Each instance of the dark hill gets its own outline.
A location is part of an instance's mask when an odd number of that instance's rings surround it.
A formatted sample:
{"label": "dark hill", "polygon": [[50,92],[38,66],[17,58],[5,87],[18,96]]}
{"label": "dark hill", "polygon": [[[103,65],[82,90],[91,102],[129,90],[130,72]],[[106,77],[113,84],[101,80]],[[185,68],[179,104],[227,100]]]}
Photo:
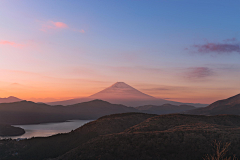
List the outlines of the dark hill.
{"label": "dark hill", "polygon": [[160,106],[152,106],[152,105],[137,107],[138,108],[129,107],[119,104],[112,104],[108,102],[100,100],[92,100],[94,101],[85,102],[67,106],[63,106],[59,105],[57,106],[53,106],[42,103],[36,103],[29,101],[25,101],[10,103],[4,103],[0,104],[0,122],[6,124],[14,125],[19,124],[33,124],[55,122],[62,122],[67,120],[78,119],[88,119],[92,120],[107,115],[120,113],[135,112],[140,112],[154,114],[160,114],[177,113],[195,108],[193,106],[183,105],[178,106],[167,104]]}
{"label": "dark hill", "polygon": [[240,94],[239,94],[237,95],[236,95],[227,99],[217,101],[208,106],[203,108],[199,108],[194,110],[184,112],[187,114],[207,115],[211,115],[226,114],[240,115]]}
{"label": "dark hill", "polygon": [[240,128],[239,130],[240,122],[240,117],[231,115],[209,116],[186,115],[175,114],[171,115],[161,115],[150,118],[134,126],[127,129],[123,132],[112,134],[103,135],[92,139],[80,146],[57,158],[57,160],[99,159],[105,160],[112,159],[119,160],[123,159],[140,160],[150,159],[163,160],[193,160],[191,159],[202,160],[205,155],[214,153],[213,152],[212,144],[214,140],[231,143],[231,147],[229,150],[228,155],[235,155],[238,159],[240,156],[240,149],[239,151],[240,143]]}
{"label": "dark hill", "polygon": [[92,100],[94,101],[85,102],[72,105],[67,106],[68,109],[73,111],[76,113],[77,113],[83,117],[84,116],[88,118],[89,119],[96,119],[103,116],[111,114],[121,113],[132,112],[138,112],[138,110],[134,108],[125,106],[120,104],[112,104],[108,102],[100,100]]}
{"label": "dark hill", "polygon": [[[5,147],[0,146],[1,153],[0,156],[0,160],[4,159],[2,155],[5,155],[7,160],[13,159],[16,160],[40,160],[48,158],[53,158],[63,154],[83,144],[93,138],[97,137],[101,135],[112,134],[122,132],[126,129],[142,122],[147,119],[157,115],[146,114],[142,113],[124,113],[122,114],[116,114],[102,117],[97,120],[91,122],[67,134],[61,134],[45,138],[33,138],[28,140],[18,141],[20,142],[10,141],[4,142],[0,141],[0,144],[5,143]],[[16,153],[16,152],[20,155],[16,156],[12,156],[12,153]]]}
{"label": "dark hill", "polygon": [[57,122],[69,120],[74,119],[96,119],[102,116],[112,114],[130,112],[135,112],[139,111],[133,108],[121,105],[113,104],[100,100],[93,100],[93,101],[81,103],[73,105],[65,106],[52,106],[45,104],[41,103],[37,103],[26,101],[17,102],[11,103],[4,103],[0,104],[0,122],[6,124],[31,124],[53,122]]}
{"label": "dark hill", "polygon": [[24,134],[25,132],[25,130],[21,128],[8,125],[4,124],[0,124],[0,136],[19,136]]}
{"label": "dark hill", "polygon": [[183,112],[184,111],[196,109],[194,106],[186,105],[178,105],[180,106],[170,104],[166,104],[159,106],[150,105],[140,106],[135,108],[142,112],[146,113],[157,114],[167,114]]}

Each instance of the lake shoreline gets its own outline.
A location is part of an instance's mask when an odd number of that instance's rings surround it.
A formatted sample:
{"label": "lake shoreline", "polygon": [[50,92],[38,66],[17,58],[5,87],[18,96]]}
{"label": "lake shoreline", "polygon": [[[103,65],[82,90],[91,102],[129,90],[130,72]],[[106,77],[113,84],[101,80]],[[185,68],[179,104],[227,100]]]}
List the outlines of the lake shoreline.
{"label": "lake shoreline", "polygon": [[12,125],[14,126],[12,127],[21,128],[26,131],[25,132],[24,134],[15,136],[0,136],[0,139],[10,139],[8,138],[15,139],[28,139],[34,137],[47,137],[58,134],[63,133],[68,133],[82,126],[87,123],[93,121],[91,120],[68,120],[64,122],[45,123],[36,124],[18,125]]}

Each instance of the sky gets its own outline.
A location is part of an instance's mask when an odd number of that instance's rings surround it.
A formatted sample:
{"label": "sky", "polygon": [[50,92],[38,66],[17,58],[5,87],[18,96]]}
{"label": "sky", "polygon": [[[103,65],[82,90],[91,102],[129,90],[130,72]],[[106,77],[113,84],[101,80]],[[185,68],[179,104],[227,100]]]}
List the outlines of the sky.
{"label": "sky", "polygon": [[0,97],[15,96],[19,98],[39,102],[47,102],[89,96],[117,82],[124,82],[143,92],[152,96],[180,102],[209,103],[232,96],[240,93],[240,23],[239,19],[240,11],[240,1],[228,0],[120,0],[0,0]]}

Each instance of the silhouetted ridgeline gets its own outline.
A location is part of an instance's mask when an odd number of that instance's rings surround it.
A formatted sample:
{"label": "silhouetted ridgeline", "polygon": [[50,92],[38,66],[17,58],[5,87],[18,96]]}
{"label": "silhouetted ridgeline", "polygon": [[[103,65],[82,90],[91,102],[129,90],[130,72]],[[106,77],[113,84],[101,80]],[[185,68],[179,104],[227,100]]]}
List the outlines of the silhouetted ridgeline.
{"label": "silhouetted ridgeline", "polygon": [[180,106],[169,104],[165,104],[160,106],[152,105],[148,105],[136,107],[136,109],[137,109],[141,112],[153,114],[164,114],[177,113],[190,110],[197,109],[193,106],[187,105],[178,105]]}
{"label": "silhouetted ridgeline", "polygon": [[0,103],[9,103],[22,101],[22,100],[16,97],[10,96],[11,97],[4,98],[0,98]]}
{"label": "silhouetted ridgeline", "polygon": [[38,160],[43,159],[66,160],[93,159],[107,160],[113,159],[120,160],[124,159],[143,160],[148,159],[171,160],[201,160],[208,154],[213,154],[213,148],[212,144],[214,140],[232,143],[226,156],[235,155],[238,159],[240,156],[240,116],[232,115],[207,116],[174,114],[166,115],[152,115],[140,113],[125,113],[102,117],[83,126],[70,133],[58,135],[46,138],[34,138],[17,142],[15,141],[0,141],[1,160],[28,160],[33,159]]}
{"label": "silhouetted ridgeline", "polygon": [[52,106],[42,103],[37,103],[26,101],[17,102],[11,103],[6,103],[0,104],[0,122],[6,124],[34,124],[38,123],[57,122],[69,120],[74,119],[83,119],[81,120],[88,119],[96,119],[102,116],[117,113],[135,112],[139,111],[134,108],[121,105],[113,104],[100,100],[93,100],[93,101],[81,103],[73,105],[65,106]]}
{"label": "silhouetted ridgeline", "polygon": [[188,110],[190,109],[194,109],[194,107],[185,105],[177,106],[172,105],[168,104],[160,106],[150,106],[152,107],[143,106],[138,108],[128,107],[123,105],[117,104],[112,104],[108,102],[100,100],[95,100],[91,101],[67,106],[52,106],[42,103],[36,103],[28,101],[24,101],[11,103],[6,103],[0,104],[0,122],[6,124],[31,124],[53,122],[57,122],[75,119],[88,119],[93,120],[91,119],[96,119],[102,116],[119,113],[134,112],[142,112],[147,113],[158,114],[175,113]]}
{"label": "silhouetted ridgeline", "polygon": [[240,94],[239,94],[237,95],[236,95],[227,99],[217,101],[208,106],[203,108],[199,108],[194,110],[184,112],[187,114],[205,115],[212,115],[227,114],[240,115]]}

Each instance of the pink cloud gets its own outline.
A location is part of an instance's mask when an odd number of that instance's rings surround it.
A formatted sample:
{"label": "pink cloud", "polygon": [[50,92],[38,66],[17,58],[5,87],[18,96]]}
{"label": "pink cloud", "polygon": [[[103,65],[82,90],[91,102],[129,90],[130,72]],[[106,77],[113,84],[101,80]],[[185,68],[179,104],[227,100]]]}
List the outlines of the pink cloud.
{"label": "pink cloud", "polygon": [[68,25],[62,22],[55,22],[51,21],[51,22],[55,27],[60,28],[68,28]]}
{"label": "pink cloud", "polygon": [[1,42],[0,40],[0,44],[5,45],[10,45],[14,46],[15,44],[15,42],[6,41],[2,40]]}
{"label": "pink cloud", "polygon": [[84,33],[86,32],[82,29],[81,30],[77,30],[79,31],[77,32]]}
{"label": "pink cloud", "polygon": [[85,30],[81,29],[81,30],[76,29],[72,29],[72,31],[83,33],[85,33]]}
{"label": "pink cloud", "polygon": [[46,22],[42,24],[42,28],[40,30],[44,32],[53,31],[63,29],[69,29],[75,32],[85,33],[85,32],[82,28],[81,30],[77,29],[71,28],[65,23],[63,22],[59,22],[49,21],[47,22]]}
{"label": "pink cloud", "polygon": [[68,28],[68,25],[62,22],[59,22],[49,21],[47,22],[43,24],[42,23],[42,28],[39,30],[46,32],[50,30],[53,30],[64,29]]}
{"label": "pink cloud", "polygon": [[15,47],[23,47],[24,45],[23,44],[19,44],[11,41],[1,40],[0,43],[0,45],[9,45]]}

